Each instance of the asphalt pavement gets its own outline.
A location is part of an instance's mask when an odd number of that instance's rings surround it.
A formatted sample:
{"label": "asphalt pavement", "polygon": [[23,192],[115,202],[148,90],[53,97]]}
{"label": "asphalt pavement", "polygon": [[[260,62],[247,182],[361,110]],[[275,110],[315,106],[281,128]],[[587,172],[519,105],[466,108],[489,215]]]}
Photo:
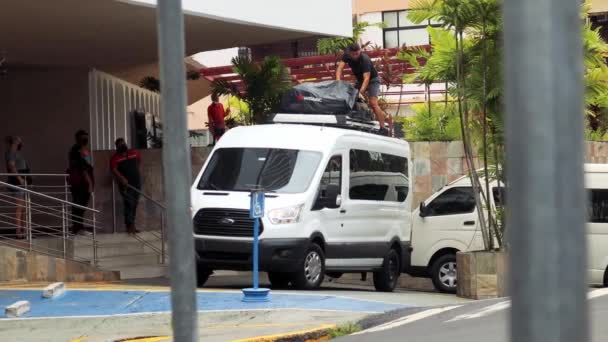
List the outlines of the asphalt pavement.
{"label": "asphalt pavement", "polygon": [[[429,342],[462,341],[471,342],[509,342],[508,321],[510,306],[510,300],[502,298],[463,304],[444,305],[431,308],[408,308],[398,311],[366,318],[360,323],[365,330],[356,334],[338,339],[335,341],[356,342],[370,341],[401,342],[405,341],[412,342],[420,341]],[[608,289],[590,289],[590,313],[592,342],[602,342],[608,340],[608,327],[605,323],[608,311]]]}

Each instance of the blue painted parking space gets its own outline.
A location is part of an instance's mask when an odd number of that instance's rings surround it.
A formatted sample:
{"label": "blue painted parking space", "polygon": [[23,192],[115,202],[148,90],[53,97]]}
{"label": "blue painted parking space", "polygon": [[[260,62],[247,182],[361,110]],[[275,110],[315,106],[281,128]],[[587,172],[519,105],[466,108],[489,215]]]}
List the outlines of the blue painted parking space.
{"label": "blue painted parking space", "polygon": [[[103,316],[124,314],[153,313],[166,312],[170,311],[170,293],[166,291],[144,291],[90,290],[70,290],[60,297],[53,299],[43,298],[39,290],[8,290],[0,290],[0,307],[5,307],[19,300],[28,300],[31,304],[31,311],[23,316],[31,318],[50,317]],[[242,303],[242,294],[237,292],[197,292],[197,299],[198,309],[202,311],[278,309],[328,310],[375,313],[387,312],[396,309],[410,307],[406,305],[361,300],[350,298],[321,295],[279,294],[272,294],[270,302],[260,303]],[[0,319],[6,318],[2,311]]]}

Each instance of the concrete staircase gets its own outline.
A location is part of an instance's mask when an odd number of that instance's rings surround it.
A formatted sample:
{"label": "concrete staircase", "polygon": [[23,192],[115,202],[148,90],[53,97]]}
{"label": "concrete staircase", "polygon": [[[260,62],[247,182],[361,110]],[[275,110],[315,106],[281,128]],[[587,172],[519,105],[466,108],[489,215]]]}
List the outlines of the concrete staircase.
{"label": "concrete staircase", "polygon": [[[168,273],[167,265],[160,264],[160,257],[157,252],[144,243],[125,233],[117,233],[115,234],[99,234],[96,236],[98,243],[97,253],[98,261],[98,267],[105,270],[119,271],[121,279],[153,278],[166,276]],[[81,258],[92,258],[93,252],[90,239],[77,237],[74,246],[74,256]],[[161,246],[156,236],[149,232],[143,232],[137,235],[153,246],[160,250]]]}

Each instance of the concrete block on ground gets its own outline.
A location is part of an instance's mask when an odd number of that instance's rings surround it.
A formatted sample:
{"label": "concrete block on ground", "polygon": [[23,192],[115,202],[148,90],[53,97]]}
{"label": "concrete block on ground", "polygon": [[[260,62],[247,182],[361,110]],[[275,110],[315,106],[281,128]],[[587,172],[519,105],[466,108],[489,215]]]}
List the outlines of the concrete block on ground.
{"label": "concrete block on ground", "polygon": [[15,317],[19,317],[26,313],[30,311],[30,302],[26,301],[19,301],[5,308],[5,316],[11,318]]}
{"label": "concrete block on ground", "polygon": [[53,298],[57,297],[61,295],[66,292],[66,287],[64,283],[62,282],[57,282],[49,285],[45,288],[43,290],[43,297],[46,298]]}

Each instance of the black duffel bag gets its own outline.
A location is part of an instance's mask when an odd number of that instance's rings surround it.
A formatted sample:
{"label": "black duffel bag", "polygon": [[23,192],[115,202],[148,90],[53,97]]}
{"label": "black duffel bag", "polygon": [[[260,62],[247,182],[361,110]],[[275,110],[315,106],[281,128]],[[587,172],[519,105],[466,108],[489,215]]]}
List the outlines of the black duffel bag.
{"label": "black duffel bag", "polygon": [[349,114],[354,108],[358,92],[350,83],[343,81],[325,81],[317,83],[305,83],[295,86],[291,89],[283,94],[280,111],[284,113],[317,114]]}

